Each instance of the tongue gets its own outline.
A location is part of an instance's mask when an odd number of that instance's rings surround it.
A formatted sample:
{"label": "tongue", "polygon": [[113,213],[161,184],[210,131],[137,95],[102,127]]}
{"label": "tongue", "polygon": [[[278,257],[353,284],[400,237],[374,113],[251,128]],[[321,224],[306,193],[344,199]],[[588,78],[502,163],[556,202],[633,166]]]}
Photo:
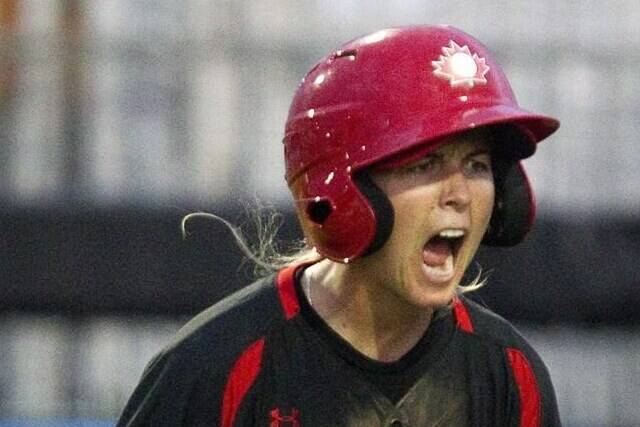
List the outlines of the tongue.
{"label": "tongue", "polygon": [[423,250],[423,260],[426,265],[431,266],[439,266],[444,265],[447,259],[452,253],[450,244],[445,240],[437,237],[430,240],[425,246]]}

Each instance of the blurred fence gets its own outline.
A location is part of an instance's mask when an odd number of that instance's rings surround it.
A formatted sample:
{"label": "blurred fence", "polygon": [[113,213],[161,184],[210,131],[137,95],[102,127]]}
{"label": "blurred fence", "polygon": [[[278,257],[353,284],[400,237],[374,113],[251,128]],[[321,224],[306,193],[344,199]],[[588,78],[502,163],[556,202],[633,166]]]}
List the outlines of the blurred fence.
{"label": "blurred fence", "polygon": [[352,37],[395,24],[448,23],[473,33],[498,55],[523,106],[560,117],[563,126],[526,164],[534,184],[543,218],[527,243],[510,251],[480,253],[482,266],[494,270],[489,286],[479,294],[500,313],[527,325],[526,332],[549,364],[566,426],[640,426],[638,396],[640,377],[638,326],[640,230],[640,152],[637,148],[640,110],[640,5],[636,0],[515,2],[507,0],[450,2],[333,0],[286,1],[170,0],[0,0],[0,255],[3,274],[0,326],[0,426],[108,425],[116,417],[148,359],[184,321],[180,316],[195,312],[245,282],[248,275],[238,271],[239,257],[219,228],[195,233],[189,245],[178,243],[178,217],[195,209],[230,213],[230,219],[240,218],[236,201],[258,194],[287,211],[286,237],[297,236],[288,204],[280,140],[290,98],[302,74],[320,57]]}
{"label": "blurred fence", "polygon": [[304,72],[320,57],[352,37],[390,25],[418,23],[450,23],[479,36],[499,57],[523,106],[558,116],[563,124],[556,136],[541,145],[539,154],[528,163],[543,211],[562,216],[589,218],[619,216],[634,217],[640,206],[640,152],[637,147],[640,82],[637,72],[640,62],[640,4],[634,0],[513,2],[506,0],[479,3],[471,1],[438,3],[413,0],[395,3],[330,0],[235,2],[220,0],[153,1],[1,0],[6,11],[0,38],[0,62],[3,72],[0,145],[0,197],[11,204],[151,205],[192,202],[203,205],[233,199],[235,195],[260,194],[266,199],[287,202],[280,140],[290,98]]}

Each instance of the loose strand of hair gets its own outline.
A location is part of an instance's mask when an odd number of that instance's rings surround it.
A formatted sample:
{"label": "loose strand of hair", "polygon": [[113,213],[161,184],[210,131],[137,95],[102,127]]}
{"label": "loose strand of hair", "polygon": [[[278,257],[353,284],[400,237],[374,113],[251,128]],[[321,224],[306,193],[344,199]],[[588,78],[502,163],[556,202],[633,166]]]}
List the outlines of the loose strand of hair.
{"label": "loose strand of hair", "polygon": [[266,270],[272,270],[272,265],[261,258],[259,252],[257,255],[247,242],[241,229],[225,219],[215,214],[206,212],[194,212],[183,217],[180,226],[183,238],[187,239],[188,233],[186,227],[187,222],[195,218],[203,218],[215,220],[221,223],[231,232],[238,247],[245,257],[246,257],[256,265]]}
{"label": "loose strand of hair", "polygon": [[461,294],[472,292],[484,287],[487,283],[491,272],[490,271],[485,274],[481,266],[478,262],[475,262],[477,273],[470,283],[466,285],[459,285],[456,290]]}
{"label": "loose strand of hair", "polygon": [[205,212],[197,212],[186,215],[182,220],[180,226],[183,238],[187,238],[186,223],[192,219],[197,218],[211,219],[221,223],[231,232],[236,244],[246,259],[252,262],[254,266],[254,274],[258,277],[268,275],[285,267],[295,264],[318,261],[323,257],[313,248],[308,247],[304,240],[291,243],[287,252],[281,252],[276,241],[276,235],[282,223],[282,216],[273,209],[268,209],[259,204],[256,209],[250,209],[248,205],[244,207],[250,222],[256,230],[257,239],[254,245],[249,244],[241,228],[216,214]]}

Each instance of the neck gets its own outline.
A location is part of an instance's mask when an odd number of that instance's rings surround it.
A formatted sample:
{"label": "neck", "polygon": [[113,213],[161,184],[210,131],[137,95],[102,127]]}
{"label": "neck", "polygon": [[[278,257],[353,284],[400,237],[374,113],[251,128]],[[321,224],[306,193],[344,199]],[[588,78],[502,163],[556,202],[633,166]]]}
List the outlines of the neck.
{"label": "neck", "polygon": [[386,286],[369,277],[352,264],[344,265],[326,259],[307,268],[303,276],[303,289],[312,307],[330,327],[357,350],[372,359],[387,362],[398,360],[412,348],[426,332],[433,314],[433,310],[412,306],[400,298]]}

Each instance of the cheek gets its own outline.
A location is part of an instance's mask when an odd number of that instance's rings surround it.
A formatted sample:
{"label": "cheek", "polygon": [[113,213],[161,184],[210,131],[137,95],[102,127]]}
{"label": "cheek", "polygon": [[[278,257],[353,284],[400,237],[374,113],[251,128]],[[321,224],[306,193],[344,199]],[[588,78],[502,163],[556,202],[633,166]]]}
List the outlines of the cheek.
{"label": "cheek", "polygon": [[495,195],[495,191],[493,181],[488,181],[479,184],[474,196],[476,214],[481,223],[488,225],[493,210]]}
{"label": "cheek", "polygon": [[406,258],[415,252],[415,248],[418,244],[419,237],[424,230],[423,223],[420,212],[425,210],[424,205],[415,199],[395,196],[391,198],[392,205],[394,210],[394,222],[391,235],[386,243],[383,247],[384,252],[382,261],[388,263],[397,263]]}
{"label": "cheek", "polygon": [[401,194],[390,198],[394,211],[394,232],[399,240],[400,239],[406,244],[412,241],[411,237],[418,237],[428,229],[435,203],[435,197],[430,190],[423,187],[405,191]]}

